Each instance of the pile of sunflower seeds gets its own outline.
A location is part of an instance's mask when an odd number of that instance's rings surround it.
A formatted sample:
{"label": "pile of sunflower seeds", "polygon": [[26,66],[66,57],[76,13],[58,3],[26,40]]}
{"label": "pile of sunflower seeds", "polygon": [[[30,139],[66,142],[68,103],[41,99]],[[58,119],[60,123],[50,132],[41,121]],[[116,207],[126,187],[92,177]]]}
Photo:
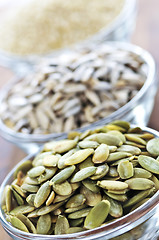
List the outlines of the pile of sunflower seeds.
{"label": "pile of sunflower seeds", "polygon": [[65,132],[81,127],[85,126],[111,114],[132,99],[142,87],[146,79],[147,69],[147,65],[140,56],[132,52],[107,45],[102,45],[98,47],[77,48],[71,51],[67,51],[56,57],[43,61],[37,68],[35,72],[27,75],[12,86],[1,103],[0,116],[4,123],[15,131],[30,134],[43,134]]}
{"label": "pile of sunflower seeds", "polygon": [[4,202],[3,209],[6,215],[6,218],[14,227],[26,232],[41,234],[64,234],[73,233],[95,228],[117,219],[132,211],[150,199],[159,188],[159,138],[155,138],[153,134],[143,131],[139,127],[131,128],[128,122],[117,120],[95,130],[86,131],[82,133],[76,132],[70,132],[67,139],[49,142],[45,144],[42,151],[34,157],[33,161],[27,160],[18,166],[14,174],[14,180],[11,184],[6,186],[4,193]]}

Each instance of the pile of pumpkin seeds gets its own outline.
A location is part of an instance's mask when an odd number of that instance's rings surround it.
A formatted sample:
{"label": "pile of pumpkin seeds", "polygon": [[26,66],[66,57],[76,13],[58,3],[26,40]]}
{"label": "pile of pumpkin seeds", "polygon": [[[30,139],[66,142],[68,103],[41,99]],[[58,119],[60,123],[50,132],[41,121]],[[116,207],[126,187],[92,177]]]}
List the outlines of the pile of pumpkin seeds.
{"label": "pile of pumpkin seeds", "polygon": [[49,142],[44,145],[43,150],[32,159],[26,161],[19,165],[14,173],[14,178],[13,182],[5,187],[3,208],[6,218],[14,227],[26,232],[41,234],[68,234],[87,230],[102,226],[123,216],[137,208],[150,199],[159,188],[159,139],[152,134],[144,131],[140,127],[131,128],[129,123],[121,120],[116,120],[106,125],[93,130],[88,130],[82,133],[76,132],[70,132],[67,139]]}
{"label": "pile of pumpkin seeds", "polygon": [[0,116],[4,124],[16,132],[21,132],[25,134],[47,134],[52,133],[67,132],[74,129],[82,127],[108,116],[131,100],[139,91],[145,82],[148,69],[148,65],[144,61],[141,56],[128,50],[103,44],[99,46],[82,47],[70,50],[50,59],[44,59],[42,63],[36,67],[36,71],[27,74],[13,85],[7,93],[1,104],[0,112]]}

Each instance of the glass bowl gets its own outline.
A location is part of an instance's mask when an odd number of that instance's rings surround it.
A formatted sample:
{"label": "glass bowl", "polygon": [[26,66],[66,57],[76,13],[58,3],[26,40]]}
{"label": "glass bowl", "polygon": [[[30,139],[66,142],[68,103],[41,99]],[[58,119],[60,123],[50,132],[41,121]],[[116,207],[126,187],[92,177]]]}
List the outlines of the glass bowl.
{"label": "glass bowl", "polygon": [[[112,48],[127,50],[140,56],[147,65],[148,70],[147,71],[147,78],[143,86],[133,98],[126,104],[108,116],[104,118],[89,125],[89,127],[93,127],[107,123],[111,121],[116,119],[120,119],[125,120],[140,126],[146,126],[148,122],[153,108],[155,98],[156,90],[157,92],[158,82],[156,76],[156,72],[155,63],[152,56],[148,52],[137,46],[128,43],[112,42],[107,43],[114,47]],[[40,145],[52,139],[63,138],[68,134],[66,133],[62,133],[40,134],[27,134],[16,132],[11,129],[4,124],[0,118],[0,135],[5,139],[15,144],[19,147],[23,149],[25,152],[30,153],[37,151]],[[8,90],[13,86],[17,79],[13,80],[0,91],[0,103],[1,103]],[[87,129],[87,127],[83,127],[79,129],[79,131],[83,131]]]}
{"label": "glass bowl", "polygon": [[[136,0],[125,0],[125,3],[123,8],[120,13],[108,26],[103,28],[95,34],[88,38],[82,41],[75,43],[76,44],[84,44],[95,43],[97,44],[102,43],[106,41],[129,41],[131,35],[134,29],[135,25],[136,13],[137,13]],[[17,54],[13,54],[2,49],[0,49],[0,65],[11,68],[14,71],[18,73],[24,72],[28,70],[32,65],[37,63],[42,56],[52,55],[53,54],[59,51],[61,51],[61,49],[53,49],[50,51],[45,53],[37,54],[30,54],[23,56],[21,56]],[[1,1],[0,4],[0,8],[1,16],[0,20],[4,18],[3,17],[10,8],[13,12],[16,7],[16,4],[20,4],[22,3],[16,0],[14,1],[6,0],[8,1]]]}
{"label": "glass bowl", "polygon": [[[103,226],[90,230],[79,233],[60,235],[40,235],[23,232],[13,227],[6,221],[4,213],[2,209],[3,200],[2,197],[5,186],[13,181],[13,173],[21,163],[33,158],[35,154],[31,154],[25,158],[13,168],[4,180],[1,186],[0,191],[0,220],[3,227],[6,231],[13,239],[18,240],[26,239],[27,240],[65,240],[72,239],[91,240],[95,239],[102,240],[145,240],[156,240],[159,235],[159,220],[158,216],[159,206],[159,190],[147,201],[142,205],[130,213],[114,221],[107,224],[107,225]],[[145,127],[141,129],[152,134],[158,138],[159,134],[158,132],[149,128]],[[133,124],[131,127],[135,127]]]}

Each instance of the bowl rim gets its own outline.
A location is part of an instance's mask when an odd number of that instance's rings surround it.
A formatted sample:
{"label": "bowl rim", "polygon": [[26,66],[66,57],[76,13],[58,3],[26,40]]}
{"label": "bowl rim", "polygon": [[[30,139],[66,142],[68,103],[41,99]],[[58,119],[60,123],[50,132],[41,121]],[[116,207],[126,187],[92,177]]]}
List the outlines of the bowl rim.
{"label": "bowl rim", "polygon": [[[81,239],[91,240],[101,237],[109,237],[106,239],[112,239],[110,238],[115,237],[125,233],[125,228],[129,231],[133,228],[139,225],[151,217],[156,208],[159,204],[159,190],[147,201],[139,207],[128,214],[116,220],[105,225],[91,230],[87,230],[83,232],[71,234],[57,235],[45,235],[29,233],[24,232],[15,228],[9,223],[5,220],[5,215],[1,207],[3,199],[3,193],[5,186],[9,183],[10,183],[13,178],[13,174],[14,172],[20,164],[28,160],[30,160],[38,153],[34,153],[27,156],[18,163],[12,169],[5,178],[0,187],[0,220],[2,225],[6,231],[15,234],[15,236],[22,236],[23,238],[21,239],[32,239],[36,238],[40,240],[46,239],[47,240],[53,240],[60,239],[58,240],[76,239],[74,238]],[[142,131],[152,133],[155,137],[159,138],[159,132],[151,128],[147,127],[142,127]],[[137,127],[137,125],[135,125],[131,124],[130,127]]]}
{"label": "bowl rim", "polygon": [[[117,110],[112,113],[106,117],[99,120],[95,122],[84,127],[74,129],[71,131],[84,131],[91,127],[95,127],[104,123],[109,122],[115,119],[120,119],[121,114],[125,114],[136,106],[138,105],[138,101],[142,98],[151,85],[154,83],[156,84],[156,90],[157,88],[157,84],[158,80],[156,77],[156,65],[154,60],[152,56],[149,52],[138,46],[130,43],[124,42],[118,42],[112,41],[102,45],[107,45],[115,48],[116,49],[120,49],[125,51],[125,50],[135,54],[141,57],[148,67],[148,70],[147,77],[143,86],[142,87],[134,97],[128,102]],[[0,119],[0,132],[1,136],[9,140],[9,142],[12,138],[13,143],[16,140],[21,142],[22,143],[26,143],[35,142],[40,143],[46,141],[50,139],[59,139],[63,138],[67,136],[68,132],[55,133],[45,134],[26,134],[18,132],[16,132],[8,127],[4,124],[1,118]],[[16,77],[10,82],[3,87],[0,91],[0,103],[1,103],[8,90],[10,89],[13,84],[21,79],[21,75],[20,77]]]}

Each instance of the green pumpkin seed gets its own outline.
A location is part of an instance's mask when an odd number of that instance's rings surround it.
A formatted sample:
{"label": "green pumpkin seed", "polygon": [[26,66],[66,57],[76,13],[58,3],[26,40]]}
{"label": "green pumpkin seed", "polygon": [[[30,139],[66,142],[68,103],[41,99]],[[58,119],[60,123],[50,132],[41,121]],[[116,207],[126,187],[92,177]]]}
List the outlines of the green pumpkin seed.
{"label": "green pumpkin seed", "polygon": [[124,134],[123,134],[118,130],[111,130],[113,131],[109,131],[109,134],[119,137],[123,144],[124,143],[126,142],[126,138],[125,138]]}
{"label": "green pumpkin seed", "polygon": [[70,183],[70,184],[72,188],[73,193],[75,191],[80,187],[80,183],[78,182],[74,183]]}
{"label": "green pumpkin seed", "polygon": [[111,124],[106,125],[107,132],[108,131],[112,131],[125,132],[125,129],[124,128],[110,123]]}
{"label": "green pumpkin seed", "polygon": [[137,147],[141,149],[145,149],[145,145],[142,145],[138,143],[129,141],[126,141],[125,144],[127,145],[131,145]]}
{"label": "green pumpkin seed", "polygon": [[69,213],[71,213],[76,212],[87,207],[84,203],[83,205],[76,207],[71,208],[67,208],[64,212],[68,214]]}
{"label": "green pumpkin seed", "polygon": [[153,174],[148,171],[144,169],[140,168],[134,168],[134,173],[133,177],[136,178],[151,178],[152,175]]}
{"label": "green pumpkin seed", "polygon": [[[37,216],[45,215],[51,212],[52,212],[60,207],[65,203],[63,202],[59,202],[59,203],[48,205],[50,206],[46,206],[39,208],[41,209],[37,209],[38,211],[37,212]],[[27,216],[30,217],[31,217],[31,213],[30,215]]]}
{"label": "green pumpkin seed", "polygon": [[56,167],[58,163],[59,157],[60,156],[54,155],[48,155],[44,157],[43,160],[43,165],[47,167]]}
{"label": "green pumpkin seed", "polygon": [[39,176],[43,173],[45,172],[45,167],[43,166],[39,166],[35,167],[29,170],[28,172],[28,176],[31,178],[35,178]]}
{"label": "green pumpkin seed", "polygon": [[159,181],[157,177],[153,175],[152,175],[150,179],[151,180],[154,182],[155,188],[157,190],[159,190]]}
{"label": "green pumpkin seed", "polygon": [[54,200],[55,196],[55,192],[53,191],[52,191],[49,196],[46,202],[46,206],[49,206]]}
{"label": "green pumpkin seed", "polygon": [[35,207],[28,205],[23,205],[19,206],[15,208],[11,211],[10,212],[11,215],[16,215],[20,213],[25,214],[29,213],[33,211],[34,211]]}
{"label": "green pumpkin seed", "polygon": [[34,201],[36,194],[32,194],[28,195],[28,197],[26,199],[27,203],[31,206],[34,206]]}
{"label": "green pumpkin seed", "polygon": [[79,194],[75,195],[69,199],[67,203],[66,204],[66,208],[72,208],[80,206],[85,203],[86,199],[84,195],[82,194]]}
{"label": "green pumpkin seed", "polygon": [[35,210],[31,212],[26,216],[29,218],[37,218],[39,216],[38,213],[39,209],[35,209]]}
{"label": "green pumpkin seed", "polygon": [[82,140],[91,134],[91,130],[87,129],[89,130],[87,130],[82,133],[81,132],[80,139],[81,140]]}
{"label": "green pumpkin seed", "polygon": [[21,196],[24,198],[26,198],[26,194],[22,189],[22,188],[17,185],[12,183],[12,185],[11,185],[14,190]]}
{"label": "green pumpkin seed", "polygon": [[57,170],[57,168],[55,167],[51,167],[53,168],[45,168],[45,172],[38,177],[38,181],[40,184],[52,178],[56,172]]}
{"label": "green pumpkin seed", "polygon": [[134,173],[133,165],[132,163],[128,161],[124,161],[124,162],[119,163],[117,170],[121,179],[127,179],[132,177]]}
{"label": "green pumpkin seed", "polygon": [[13,189],[12,192],[13,190],[13,194],[15,198],[17,203],[19,204],[17,205],[23,205],[24,203],[24,201],[22,197]]}
{"label": "green pumpkin seed", "polygon": [[65,165],[72,165],[77,164],[83,161],[89,156],[94,153],[94,149],[88,148],[90,149],[83,149],[76,152],[72,155],[70,157],[66,158],[64,162],[65,162]]}
{"label": "green pumpkin seed", "polygon": [[[132,156],[132,154],[130,153],[120,151],[118,152],[110,153],[108,159],[107,157],[107,162],[117,161],[118,160],[126,158]],[[117,151],[119,149],[118,147]]]}
{"label": "green pumpkin seed", "polygon": [[146,146],[147,151],[153,156],[155,157],[159,156],[159,138],[154,138],[149,141],[148,142]]}
{"label": "green pumpkin seed", "polygon": [[71,219],[75,219],[82,218],[87,216],[91,209],[92,208],[86,208],[81,210],[80,210],[72,213],[68,215],[68,218]]}
{"label": "green pumpkin seed", "polygon": [[63,169],[64,168],[68,166],[65,164],[65,159],[69,158],[69,157],[79,150],[80,149],[75,148],[73,149],[72,149],[66,153],[62,156],[60,158],[58,162],[58,167],[59,169]]}
{"label": "green pumpkin seed", "polygon": [[59,184],[57,183],[53,183],[53,190],[58,194],[64,196],[70,195],[72,192],[72,188],[69,182],[67,180]]}
{"label": "green pumpkin seed", "polygon": [[4,201],[5,199],[6,208],[7,212],[10,212],[12,208],[12,191],[11,186],[7,185],[6,184],[5,190],[5,194]]}
{"label": "green pumpkin seed", "polygon": [[128,188],[128,184],[125,182],[117,181],[101,180],[102,181],[98,181],[97,184],[99,186],[102,188],[109,190],[123,190]]}
{"label": "green pumpkin seed", "polygon": [[91,209],[86,218],[84,222],[84,226],[86,229],[90,229],[98,227],[104,222],[108,215],[110,209],[110,205],[109,201],[105,200],[102,200],[102,201],[98,203]]}
{"label": "green pumpkin seed", "polygon": [[123,128],[127,131],[130,129],[130,123],[126,121],[120,120],[114,120],[116,121],[112,121],[111,124],[119,126]]}
{"label": "green pumpkin seed", "polygon": [[141,155],[138,157],[138,161],[141,166],[145,169],[153,173],[158,174],[159,174],[159,162],[157,161],[153,158],[148,156]]}
{"label": "green pumpkin seed", "polygon": [[69,228],[69,223],[66,217],[65,217],[61,215],[59,215],[55,226],[55,234],[58,235],[62,234],[66,234]]}
{"label": "green pumpkin seed", "polygon": [[129,189],[138,190],[146,190],[152,188],[154,186],[154,182],[148,179],[144,178],[132,178],[130,179],[125,181],[128,185]]}
{"label": "green pumpkin seed", "polygon": [[100,191],[100,188],[97,186],[95,181],[88,179],[86,179],[82,181],[82,184],[87,188],[92,191],[92,192],[97,193]]}
{"label": "green pumpkin seed", "polygon": [[110,203],[110,208],[109,213],[112,217],[117,218],[121,217],[123,214],[123,209],[121,204],[117,201],[111,198],[106,195],[104,195],[104,200],[108,200]]}
{"label": "green pumpkin seed", "polygon": [[100,146],[98,146],[93,155],[92,161],[96,164],[102,163],[106,161],[109,155],[109,150],[108,145],[104,144],[100,144]]}
{"label": "green pumpkin seed", "polygon": [[50,155],[54,153],[51,151],[49,152],[44,152],[37,154],[37,155],[33,160],[32,164],[34,167],[38,166],[42,166],[43,164],[43,160],[45,157]]}
{"label": "green pumpkin seed", "polygon": [[94,162],[93,164],[92,159],[93,158],[89,157],[87,159],[82,162],[78,165],[80,170],[84,168],[94,166]]}
{"label": "green pumpkin seed", "polygon": [[26,226],[20,219],[15,216],[11,216],[10,219],[11,224],[16,228],[22,231],[26,232],[30,233],[29,232]]}
{"label": "green pumpkin seed", "polygon": [[49,231],[51,227],[51,216],[48,214],[40,216],[37,222],[37,234],[47,234]]}
{"label": "green pumpkin seed", "polygon": [[68,179],[72,174],[75,170],[75,166],[73,165],[71,166],[70,166],[62,170],[54,176],[51,180],[51,182],[56,183],[61,183]]}
{"label": "green pumpkin seed", "polygon": [[90,177],[92,180],[97,180],[102,178],[107,174],[109,170],[109,166],[106,164],[102,164],[104,165],[101,165],[97,167],[94,175]]}
{"label": "green pumpkin seed", "polygon": [[109,193],[118,194],[125,194],[128,190],[129,189],[125,189],[124,190],[120,190],[116,191],[114,190],[110,190],[106,191]]}
{"label": "green pumpkin seed", "polygon": [[54,151],[56,153],[62,153],[66,152],[70,150],[76,146],[77,142],[76,140],[70,140],[66,139],[66,140],[55,141],[49,142],[45,144],[44,145],[44,149],[42,150],[47,151]]}
{"label": "green pumpkin seed", "polygon": [[68,133],[68,139],[71,139],[72,140],[76,138],[76,137],[80,137],[81,133],[74,131],[72,131]]}
{"label": "green pumpkin seed", "polygon": [[144,145],[146,145],[146,141],[141,138],[138,136],[135,135],[137,134],[132,134],[128,133],[130,134],[125,134],[126,139],[130,141],[138,143]]}
{"label": "green pumpkin seed", "polygon": [[16,178],[19,171],[22,171],[25,175],[26,172],[32,168],[32,162],[29,160],[28,160],[24,162],[20,164],[19,164],[13,175],[14,179]]}
{"label": "green pumpkin seed", "polygon": [[36,234],[36,232],[37,234],[36,229],[34,225],[29,219],[30,218],[28,218],[24,215],[20,213],[19,214],[18,213],[16,217],[20,220],[22,221],[29,231],[30,232]]}
{"label": "green pumpkin seed", "polygon": [[64,196],[56,195],[54,199],[53,203],[57,203],[62,202],[66,200],[72,196],[72,194],[71,194]]}
{"label": "green pumpkin seed", "polygon": [[99,145],[99,143],[95,141],[83,140],[84,141],[80,141],[78,144],[78,146],[81,148],[85,148],[83,149],[88,148],[97,148]]}
{"label": "green pumpkin seed", "polygon": [[79,182],[91,176],[95,173],[96,169],[96,167],[92,166],[93,167],[89,167],[82,169],[76,173],[75,174],[71,179],[71,183]]}
{"label": "green pumpkin seed", "polygon": [[107,195],[111,198],[118,201],[124,202],[128,200],[128,198],[126,194],[119,194],[111,193],[107,191],[104,190],[105,194]]}
{"label": "green pumpkin seed", "polygon": [[154,189],[153,188],[151,189],[141,191],[131,198],[126,202],[124,203],[123,207],[126,208],[132,206],[136,204],[142,200],[146,198],[152,193]]}
{"label": "green pumpkin seed", "polygon": [[51,190],[50,182],[48,181],[43,184],[41,186],[38,190],[35,197],[34,201],[34,205],[37,209],[38,208],[45,202],[49,195]]}
{"label": "green pumpkin seed", "polygon": [[67,231],[66,233],[68,234],[77,233],[78,232],[85,231],[85,229],[81,227],[70,227]]}
{"label": "green pumpkin seed", "polygon": [[116,136],[114,136],[108,133],[97,133],[93,134],[87,137],[86,140],[90,140],[98,142],[100,144],[102,143],[113,146],[121,146],[122,144],[122,142],[120,138]]}
{"label": "green pumpkin seed", "polygon": [[23,183],[21,187],[22,190],[27,192],[36,193],[38,191],[39,187],[39,186],[27,184],[28,183]]}
{"label": "green pumpkin seed", "polygon": [[117,149],[118,152],[122,152],[129,153],[133,155],[139,155],[141,152],[140,148],[134,146],[128,145],[124,145],[124,144]]}
{"label": "green pumpkin seed", "polygon": [[93,192],[87,188],[83,186],[82,188],[81,186],[81,193],[85,196],[86,202],[87,205],[90,206],[94,206],[102,200],[102,197],[100,192],[96,193]]}
{"label": "green pumpkin seed", "polygon": [[71,227],[75,227],[79,226],[84,222],[84,218],[77,218],[79,219],[75,219],[71,220],[72,219],[69,220],[70,224]]}
{"label": "green pumpkin seed", "polygon": [[109,152],[110,153],[112,153],[116,151],[117,149],[117,147],[115,146],[109,146],[108,144]]}

